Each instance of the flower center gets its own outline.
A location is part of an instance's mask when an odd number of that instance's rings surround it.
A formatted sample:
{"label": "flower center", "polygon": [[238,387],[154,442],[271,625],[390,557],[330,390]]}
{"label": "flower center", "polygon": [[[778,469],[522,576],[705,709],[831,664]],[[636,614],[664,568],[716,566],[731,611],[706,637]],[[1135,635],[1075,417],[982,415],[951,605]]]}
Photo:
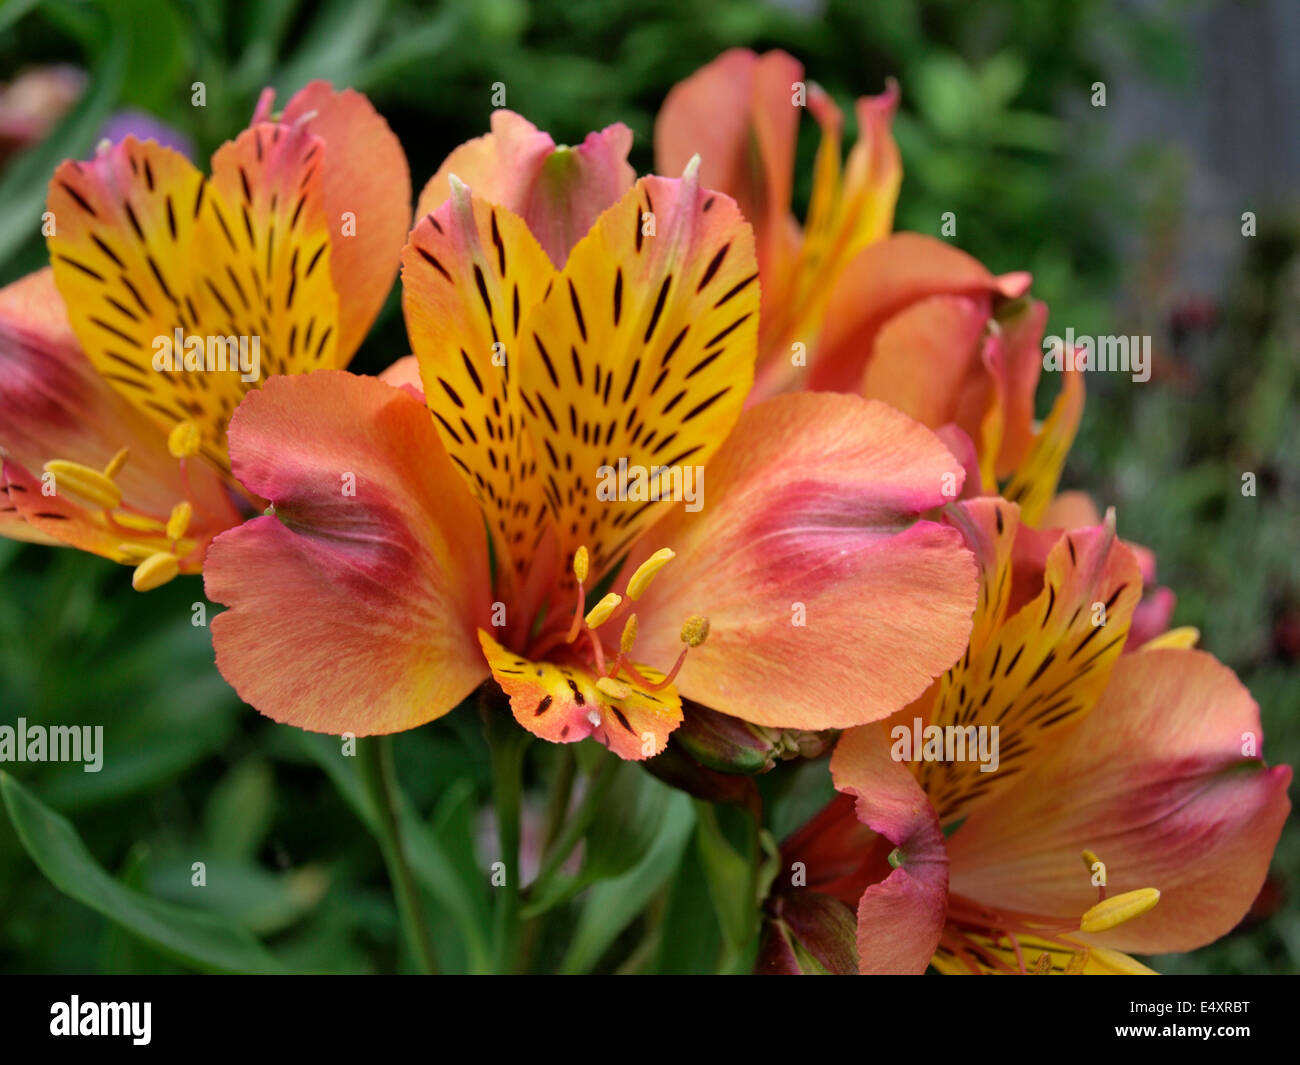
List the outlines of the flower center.
{"label": "flower center", "polygon": [[[689,649],[702,645],[710,631],[707,617],[692,615],[684,622],[680,634],[683,647],[675,663],[660,681],[654,682],[645,677],[632,662],[631,655],[638,631],[637,614],[630,612],[631,605],[642,596],[655,576],[675,555],[670,549],[664,548],[657,551],[638,567],[626,584],[623,594],[609,593],[584,614],[586,595],[585,583],[589,573],[589,553],[583,545],[574,553],[573,574],[577,585],[575,610],[567,631],[554,630],[541,637],[528,657],[537,659],[558,647],[569,646],[577,650],[584,641],[589,649],[589,661],[597,674],[596,687],[611,698],[622,699],[629,697],[632,691],[622,677],[636,684],[644,691],[658,691],[671,685],[684,663]],[[617,651],[606,648],[598,631],[609,622],[624,617],[624,623]]]}

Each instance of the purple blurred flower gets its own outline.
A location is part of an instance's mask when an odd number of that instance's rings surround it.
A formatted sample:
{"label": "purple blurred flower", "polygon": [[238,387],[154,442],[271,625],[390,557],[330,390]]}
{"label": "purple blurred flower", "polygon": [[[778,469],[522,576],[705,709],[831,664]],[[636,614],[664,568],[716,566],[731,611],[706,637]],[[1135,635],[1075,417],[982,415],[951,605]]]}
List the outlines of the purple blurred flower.
{"label": "purple blurred flower", "polygon": [[184,155],[192,161],[194,156],[194,145],[190,138],[148,113],[133,109],[123,109],[110,116],[97,139],[117,143],[131,135],[142,141],[151,139]]}

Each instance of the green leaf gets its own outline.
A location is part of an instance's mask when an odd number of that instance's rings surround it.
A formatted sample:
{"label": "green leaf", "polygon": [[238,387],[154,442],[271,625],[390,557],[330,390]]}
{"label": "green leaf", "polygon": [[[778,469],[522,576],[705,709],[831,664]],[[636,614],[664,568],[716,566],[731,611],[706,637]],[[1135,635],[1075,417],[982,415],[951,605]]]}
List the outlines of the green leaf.
{"label": "green leaf", "polygon": [[271,823],[274,800],[274,780],[270,766],[262,760],[245,760],[238,763],[216,784],[205,805],[203,817],[206,852],[219,859],[250,860],[255,856],[263,841]]}
{"label": "green leaf", "polygon": [[[452,916],[464,940],[472,968],[485,972],[489,962],[485,927],[482,923],[482,908],[468,889],[457,866],[440,843],[434,829],[420,820],[408,804],[404,804],[399,820],[403,848],[413,874],[425,891]],[[294,729],[289,734],[301,750],[326,771],[344,799],[371,832],[377,832],[377,815],[361,786],[352,759],[341,755],[338,738]]]}
{"label": "green leaf", "polygon": [[167,0],[113,0],[104,6],[114,25],[128,40],[127,68],[123,86],[122,102],[155,112],[162,111],[177,92],[183,72],[188,66],[186,40],[183,23],[173,4]]}
{"label": "green leaf", "polygon": [[278,94],[283,100],[313,79],[325,79],[339,87],[356,85],[362,64],[372,48],[388,7],[386,0],[375,0],[359,4],[351,0],[329,0],[319,10],[303,36],[302,42],[290,61],[282,66],[273,80]]}
{"label": "green leaf", "polygon": [[251,934],[226,920],[171,903],[163,902],[130,889],[103,871],[68,820],[50,810],[6,773],[0,772],[0,793],[22,845],[43,874],[63,893],[119,924],[167,956],[205,972],[277,973],[285,970]]}
{"label": "green leaf", "polygon": [[[738,956],[753,940],[758,931],[758,912],[756,856],[752,845],[742,851],[732,845],[719,822],[717,808],[697,801],[697,845],[721,928],[725,945],[731,958]],[[747,822],[746,827],[753,833],[748,813],[740,811],[726,811]]]}
{"label": "green leaf", "polygon": [[668,794],[653,837],[640,860],[621,875],[596,884],[587,895],[569,947],[561,966],[561,971],[570,974],[586,972],[597,963],[613,941],[636,917],[654,893],[663,885],[679,866],[695,821],[691,800],[682,793],[664,789]]}
{"label": "green leaf", "polygon": [[[319,903],[330,886],[330,875],[318,864],[307,865],[284,872],[272,872],[247,862],[208,857],[201,848],[191,853],[168,852],[152,862],[147,881],[150,892],[153,896],[183,904],[193,903],[200,909],[222,915],[255,935],[267,936],[281,931],[299,920]],[[192,860],[203,860],[205,883],[201,889],[192,886]]]}
{"label": "green leaf", "polygon": [[706,973],[714,969],[722,948],[721,932],[711,902],[709,885],[702,866],[698,847],[688,847],[684,851],[682,862],[672,878],[664,913],[659,926],[659,942],[652,972],[663,975],[682,975]]}

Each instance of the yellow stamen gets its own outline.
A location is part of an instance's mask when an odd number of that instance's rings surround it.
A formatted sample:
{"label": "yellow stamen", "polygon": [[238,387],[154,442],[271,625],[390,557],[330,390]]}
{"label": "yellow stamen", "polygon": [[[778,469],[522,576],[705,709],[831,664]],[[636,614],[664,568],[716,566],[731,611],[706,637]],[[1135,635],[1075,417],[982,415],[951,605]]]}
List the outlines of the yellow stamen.
{"label": "yellow stamen", "polygon": [[129,453],[127,448],[123,447],[115,454],[103,471],[105,476],[109,478],[113,478],[119,473],[126,463]]}
{"label": "yellow stamen", "polygon": [[1044,952],[1039,954],[1035,962],[1033,970],[1033,975],[1048,975],[1052,967],[1052,959],[1050,953]]}
{"label": "yellow stamen", "polygon": [[596,680],[596,687],[603,693],[612,698],[621,700],[628,698],[631,694],[631,690],[628,685],[611,677],[603,676]]}
{"label": "yellow stamen", "polygon": [[632,614],[625,624],[620,641],[620,650],[622,654],[626,655],[630,653],[636,640],[638,623],[636,614]]}
{"label": "yellow stamen", "polygon": [[107,476],[99,471],[75,462],[64,460],[52,460],[44,464],[44,471],[54,475],[57,489],[64,490],[104,509],[113,510],[121,504],[121,492],[117,485]]}
{"label": "yellow stamen", "polygon": [[666,548],[662,548],[653,554],[639,566],[628,582],[626,590],[628,598],[634,601],[638,600],[644,593],[653,578],[664,565],[675,557],[674,551]]}
{"label": "yellow stamen", "polygon": [[1072,954],[1064,969],[1064,975],[1080,975],[1084,973],[1088,964],[1090,952],[1087,948],[1083,949]]}
{"label": "yellow stamen", "polygon": [[1154,888],[1143,888],[1121,894],[1105,900],[1090,908],[1081,918],[1080,931],[1088,933],[1104,932],[1120,925],[1151,910],[1160,899],[1160,891]]}
{"label": "yellow stamen", "polygon": [[137,515],[125,510],[114,514],[114,521],[120,526],[148,535],[161,535],[165,530],[165,524],[156,518],[148,515]]}
{"label": "yellow stamen", "polygon": [[710,630],[710,623],[708,618],[700,615],[691,615],[683,625],[681,631],[681,641],[692,648],[698,647],[705,642]]}
{"label": "yellow stamen", "polygon": [[155,549],[138,543],[123,542],[118,544],[118,550],[124,557],[121,561],[125,563],[139,563],[151,557],[156,553]]}
{"label": "yellow stamen", "polygon": [[198,425],[194,421],[187,419],[179,422],[175,425],[169,434],[168,441],[168,447],[172,456],[179,459],[193,456],[200,450],[201,436]]}
{"label": "yellow stamen", "polygon": [[153,554],[137,566],[134,571],[132,581],[133,588],[137,591],[144,592],[160,587],[176,577],[179,572],[178,561],[175,556],[165,552],[159,552]]}
{"label": "yellow stamen", "polygon": [[187,500],[178,503],[173,507],[166,526],[166,533],[169,539],[174,541],[182,538],[188,529],[192,517],[193,509],[191,504]]}
{"label": "yellow stamen", "polygon": [[573,561],[573,572],[576,579],[579,583],[585,582],[587,578],[589,570],[589,555],[586,546],[580,546],[575,553]]}
{"label": "yellow stamen", "polygon": [[622,602],[622,597],[615,593],[607,593],[586,615],[585,622],[589,629],[595,629],[605,622],[613,612]]}

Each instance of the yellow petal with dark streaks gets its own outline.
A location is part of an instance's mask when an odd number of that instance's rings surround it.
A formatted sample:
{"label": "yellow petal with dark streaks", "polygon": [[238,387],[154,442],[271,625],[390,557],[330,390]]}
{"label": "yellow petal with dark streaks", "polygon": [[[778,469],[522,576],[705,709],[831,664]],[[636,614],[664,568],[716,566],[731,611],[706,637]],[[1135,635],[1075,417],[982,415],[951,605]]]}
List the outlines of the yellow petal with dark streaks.
{"label": "yellow petal with dark streaks", "polygon": [[1021,519],[1026,525],[1036,528],[1053,498],[1069,451],[1077,431],[1084,403],[1084,387],[1081,373],[1072,371],[1065,374],[1062,388],[1032,445],[1029,454],[1003,490],[1003,497],[1020,505]]}
{"label": "yellow petal with dark streaks", "polygon": [[[1123,648],[1143,583],[1134,553],[1115,537],[1112,516],[1105,524],[1063,535],[1048,555],[1043,592],[1006,621],[982,650],[959,661],[944,679],[929,723],[963,730],[967,757],[951,761],[917,762],[916,774],[945,826],[963,817],[972,804],[1000,791],[1037,760],[1044,758],[1070,727],[1077,725],[1096,703]],[[997,727],[997,768],[971,755],[979,736],[973,729]],[[991,751],[993,740],[989,732],[984,750]]]}
{"label": "yellow petal with dark streaks", "polygon": [[91,162],[65,162],[55,173],[48,198],[56,229],[48,239],[56,285],[65,302],[75,335],[93,364],[116,389],[166,431],[189,419],[200,429],[202,454],[227,470],[226,423],[245,392],[271,373],[298,372],[335,363],[338,301],[329,274],[329,236],[322,205],[319,165],[324,142],[297,129],[266,123],[254,127],[216,153],[210,182],[178,152],[132,138],[100,151]]}
{"label": "yellow petal with dark streaks", "polygon": [[[601,216],[589,234],[575,246],[561,275],[523,327],[520,375],[528,423],[537,445],[538,470],[566,559],[583,543],[590,548],[593,581],[622,555],[635,536],[665,512],[664,499],[690,493],[684,477],[695,477],[733,427],[752,383],[757,338],[759,291],[753,232],[730,198],[700,188],[690,167],[683,179],[644,178]],[[620,459],[629,471],[618,485]]]}
{"label": "yellow petal with dark streaks", "polygon": [[548,522],[537,477],[534,444],[525,425],[518,387],[522,317],[540,300],[555,276],[554,267],[523,221],[508,210],[477,197],[461,183],[455,181],[451,198],[417,224],[402,255],[403,307],[412,346],[418,360],[426,398],[443,443],[487,515],[500,557],[510,559],[515,577],[522,579]]}

